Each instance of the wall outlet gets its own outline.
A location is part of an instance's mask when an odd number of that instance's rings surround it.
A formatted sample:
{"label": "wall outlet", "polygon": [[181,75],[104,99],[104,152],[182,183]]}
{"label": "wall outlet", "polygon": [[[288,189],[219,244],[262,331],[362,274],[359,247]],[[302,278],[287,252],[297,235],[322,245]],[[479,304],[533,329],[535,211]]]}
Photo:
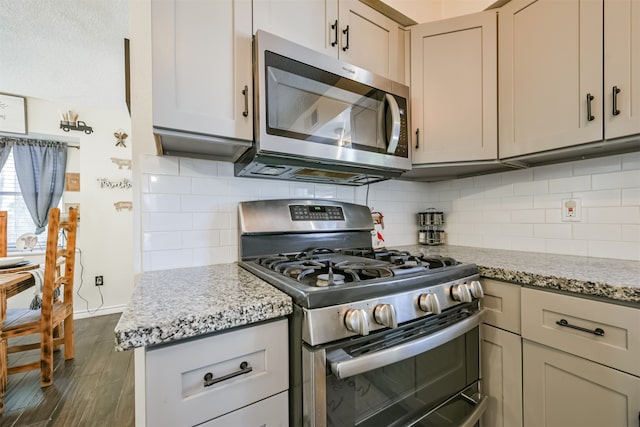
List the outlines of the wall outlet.
{"label": "wall outlet", "polygon": [[581,222],[581,199],[577,198],[572,198],[570,199],[563,199],[561,207],[562,214],[561,215],[561,220],[564,222]]}
{"label": "wall outlet", "polygon": [[95,286],[102,286],[104,284],[103,280],[103,276],[95,276]]}

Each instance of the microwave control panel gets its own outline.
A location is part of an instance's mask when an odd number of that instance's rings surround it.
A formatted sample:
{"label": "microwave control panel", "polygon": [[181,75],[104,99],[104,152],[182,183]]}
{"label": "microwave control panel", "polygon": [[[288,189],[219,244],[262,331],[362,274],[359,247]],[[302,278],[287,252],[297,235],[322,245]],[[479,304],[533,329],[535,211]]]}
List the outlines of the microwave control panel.
{"label": "microwave control panel", "polygon": [[395,97],[400,111],[400,128],[398,144],[394,153],[393,152],[394,156],[401,157],[408,157],[408,153],[409,151],[407,113],[406,99],[399,97]]}

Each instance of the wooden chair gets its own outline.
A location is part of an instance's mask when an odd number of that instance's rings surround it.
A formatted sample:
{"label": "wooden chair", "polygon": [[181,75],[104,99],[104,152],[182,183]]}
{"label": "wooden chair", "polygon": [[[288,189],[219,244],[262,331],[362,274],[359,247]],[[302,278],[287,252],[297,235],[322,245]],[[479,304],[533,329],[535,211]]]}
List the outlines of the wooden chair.
{"label": "wooden chair", "polygon": [[[64,360],[74,359],[73,281],[74,277],[76,238],[78,211],[71,208],[67,221],[61,222],[59,208],[52,208],[49,213],[47,242],[45,259],[41,309],[36,310],[26,309],[8,309],[0,338],[3,348],[0,354],[8,354],[36,349],[40,349],[40,361],[1,370],[0,383],[6,384],[7,375],[33,370],[41,369],[41,387],[50,386],[53,381],[53,350],[64,344]],[[8,346],[8,339],[32,334],[40,334],[40,343]],[[54,290],[63,285],[62,299],[54,297]],[[66,231],[66,241],[60,238],[61,230]],[[3,359],[6,368],[8,361]]]}
{"label": "wooden chair", "polygon": [[7,257],[7,211],[0,211],[0,257]]}

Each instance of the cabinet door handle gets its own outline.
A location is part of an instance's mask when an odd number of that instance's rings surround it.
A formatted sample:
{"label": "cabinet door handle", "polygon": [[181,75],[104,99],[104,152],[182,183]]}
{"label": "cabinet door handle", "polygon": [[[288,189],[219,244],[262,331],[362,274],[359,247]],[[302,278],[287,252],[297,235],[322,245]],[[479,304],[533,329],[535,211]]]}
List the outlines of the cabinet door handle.
{"label": "cabinet door handle", "polygon": [[249,113],[248,106],[248,86],[246,85],[245,84],[244,88],[241,93],[244,95],[244,110],[242,114],[244,117],[248,117]]}
{"label": "cabinet door handle", "polygon": [[592,115],[591,111],[592,101],[594,100],[594,96],[589,93],[586,95],[587,107],[587,119],[588,121],[592,121],[596,118]]}
{"label": "cabinet door handle", "polygon": [[245,374],[252,372],[252,367],[244,360],[240,365],[239,370],[223,376],[217,378],[213,378],[213,374],[210,372],[206,373],[204,377],[204,388],[226,380]]}
{"label": "cabinet door handle", "polygon": [[613,96],[613,105],[612,114],[615,116],[620,114],[620,110],[617,107],[617,96],[621,91],[617,86],[613,86],[612,90]]}
{"label": "cabinet door handle", "polygon": [[343,51],[347,51],[349,48],[349,25],[347,25],[345,29],[341,32],[345,35],[346,35],[346,44],[342,49]]}
{"label": "cabinet door handle", "polygon": [[600,328],[592,329],[585,328],[574,325],[571,325],[566,319],[562,319],[556,322],[559,326],[566,327],[584,332],[590,333],[599,336],[604,336],[605,333],[603,329]]}
{"label": "cabinet door handle", "polygon": [[419,128],[417,128],[415,133],[416,135],[416,140],[415,149],[419,149]]}
{"label": "cabinet door handle", "polygon": [[336,19],[334,23],[334,24],[331,25],[331,28],[334,32],[334,40],[335,41],[331,42],[331,46],[334,47],[338,44],[338,20]]}

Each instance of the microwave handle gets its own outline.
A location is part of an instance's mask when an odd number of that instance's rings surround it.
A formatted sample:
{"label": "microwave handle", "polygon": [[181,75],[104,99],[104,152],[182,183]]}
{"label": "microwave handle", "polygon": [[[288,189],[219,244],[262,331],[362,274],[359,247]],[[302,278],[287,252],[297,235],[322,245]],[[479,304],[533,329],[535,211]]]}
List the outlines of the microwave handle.
{"label": "microwave handle", "polygon": [[392,117],[392,130],[390,139],[387,142],[387,153],[393,154],[396,150],[399,140],[401,125],[401,120],[399,107],[397,102],[394,96],[387,93],[385,96],[386,101],[389,105],[391,111]]}
{"label": "microwave handle", "polygon": [[333,373],[339,380],[380,368],[415,356],[430,350],[448,342],[462,335],[479,326],[482,321],[485,309],[483,309],[469,317],[435,333],[382,350],[355,357],[350,356],[341,348],[327,352],[326,359]]}

